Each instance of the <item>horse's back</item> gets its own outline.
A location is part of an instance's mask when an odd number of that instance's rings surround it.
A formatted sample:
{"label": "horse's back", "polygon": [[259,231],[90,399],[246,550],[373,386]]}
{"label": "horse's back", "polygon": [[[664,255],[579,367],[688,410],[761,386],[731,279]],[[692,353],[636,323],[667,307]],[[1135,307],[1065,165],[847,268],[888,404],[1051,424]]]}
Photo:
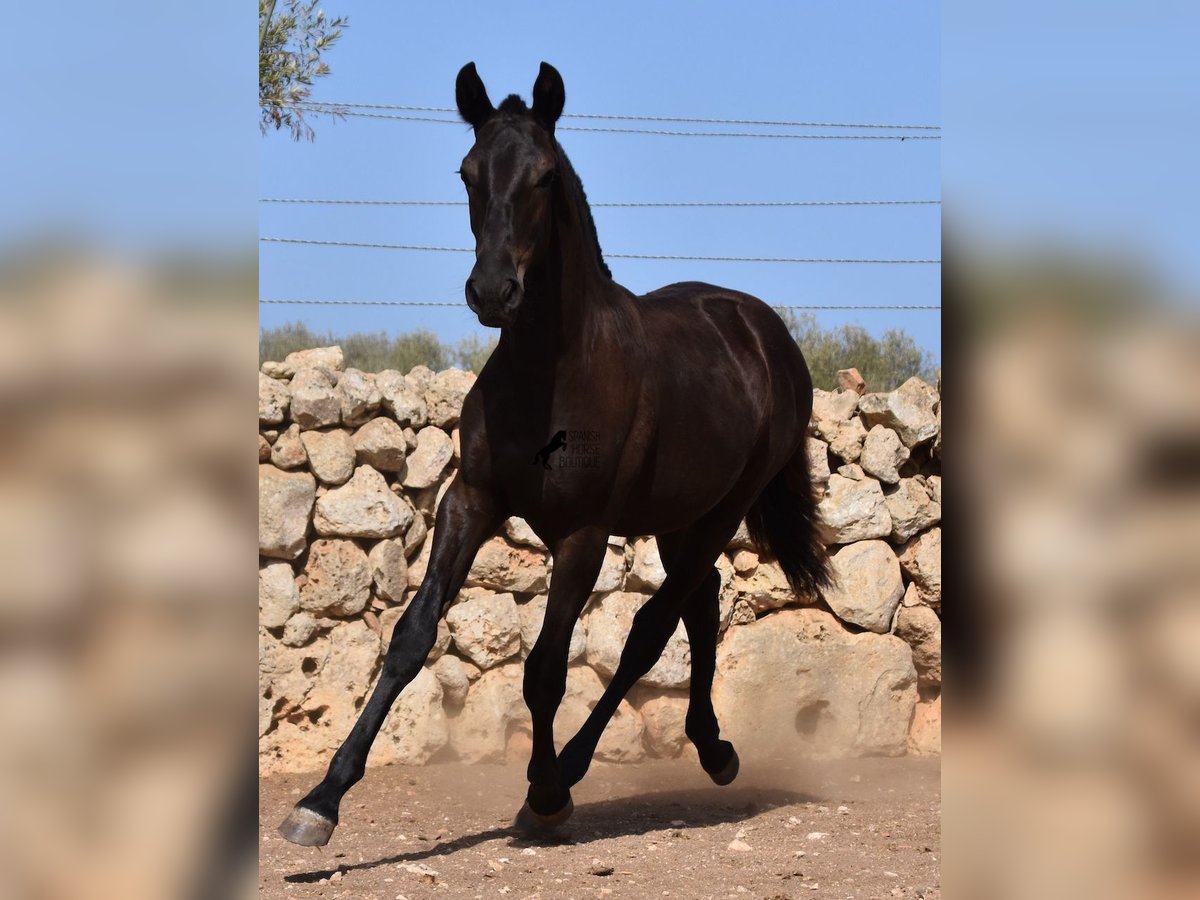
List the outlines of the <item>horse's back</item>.
{"label": "horse's back", "polygon": [[696,377],[707,378],[713,376],[713,365],[725,360],[736,368],[729,375],[747,383],[743,387],[767,389],[772,382],[786,381],[804,396],[811,396],[811,379],[802,354],[782,319],[769,305],[752,295],[707,283],[690,281],[668,285],[636,298],[636,303],[649,346],[661,347],[676,363],[694,365]]}

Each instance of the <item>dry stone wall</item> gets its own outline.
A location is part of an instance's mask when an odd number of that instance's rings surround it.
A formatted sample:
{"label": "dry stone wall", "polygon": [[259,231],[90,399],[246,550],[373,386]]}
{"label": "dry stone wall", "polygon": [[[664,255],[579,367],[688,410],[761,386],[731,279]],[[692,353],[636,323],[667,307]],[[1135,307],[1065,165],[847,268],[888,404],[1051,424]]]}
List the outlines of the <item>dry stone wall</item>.
{"label": "dry stone wall", "polygon": [[[458,370],[367,373],[345,368],[340,347],[302,351],[263,365],[259,378],[259,516],[260,765],[263,772],[320,770],[348,732],[373,684],[396,622],[421,582],[429,557],[436,504],[456,472],[459,459],[458,414],[475,376]],[[777,563],[758,554],[743,525],[719,560],[721,626],[714,699],[724,736],[749,749],[832,756],[940,751],[940,404],[935,389],[915,378],[890,393],[815,392],[809,444],[813,475],[824,492],[820,507],[837,583],[821,602],[793,595]],[[522,665],[540,630],[553,563],[545,547],[523,520],[511,519],[480,551],[460,594],[445,616],[428,662],[398,699],[369,758],[369,765],[457,758],[473,762],[527,757],[531,723],[522,698]],[[612,538],[592,596],[572,637],[566,695],[555,723],[560,747],[584,721],[616,664],[634,613],[665,577],[653,538]],[[684,736],[691,655],[682,625],[658,662],[621,705],[601,741],[597,758],[617,763],[694,753]]]}

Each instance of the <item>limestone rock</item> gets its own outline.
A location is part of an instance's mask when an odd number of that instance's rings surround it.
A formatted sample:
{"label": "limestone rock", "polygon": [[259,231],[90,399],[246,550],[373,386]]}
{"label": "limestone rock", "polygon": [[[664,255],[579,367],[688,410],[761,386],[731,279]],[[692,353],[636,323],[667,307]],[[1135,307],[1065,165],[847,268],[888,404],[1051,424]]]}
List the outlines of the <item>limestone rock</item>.
{"label": "limestone rock", "polygon": [[593,592],[604,593],[623,589],[626,577],[624,549],[607,545],[605,551],[604,560],[596,583],[593,588]]}
{"label": "limestone rock", "polygon": [[453,449],[451,440],[447,434],[439,428],[428,426],[419,431],[417,437],[417,447],[408,458],[403,478],[403,487],[411,489],[423,489],[434,485],[441,477],[453,457]]}
{"label": "limestone rock", "polygon": [[759,564],[759,558],[757,554],[751,551],[745,550],[740,550],[733,557],[732,564],[734,572],[738,575],[745,577],[754,571]]}
{"label": "limestone rock", "polygon": [[430,369],[423,365],[415,365],[404,377],[412,389],[423,395],[428,387],[435,373]]}
{"label": "limestone rock", "polygon": [[428,413],[422,390],[414,390],[410,382],[401,374],[394,370],[386,370],[376,374],[375,383],[380,394],[382,407],[402,426],[409,426],[416,429],[424,427],[428,421]]}
{"label": "limestone rock", "polygon": [[375,383],[375,375],[352,368],[347,368],[338,379],[338,392],[340,400],[341,418],[346,425],[353,426],[363,424],[375,415],[381,404],[381,395]]}
{"label": "limestone rock", "polygon": [[259,553],[264,556],[287,559],[295,559],[304,549],[309,516],[314,502],[316,485],[312,475],[307,472],[283,472],[271,465],[259,465]]}
{"label": "limestone rock", "polygon": [[814,608],[786,609],[729,631],[718,648],[714,703],[723,735],[745,751],[752,748],[762,754],[806,752],[818,756],[869,755],[902,755],[907,747],[909,724],[917,698],[916,675],[908,645],[893,635],[848,632],[827,612]]}
{"label": "limestone rock", "polygon": [[759,614],[807,599],[797,597],[788,583],[786,577],[778,563],[773,560],[759,561],[753,572],[743,576],[735,576],[731,582],[737,597],[746,603],[754,613]]}
{"label": "limestone rock", "polygon": [[467,585],[482,587],[497,591],[524,593],[538,593],[546,590],[548,574],[544,556],[527,548],[510,546],[503,538],[494,537],[482,545],[467,576]]}
{"label": "limestone rock", "polygon": [[859,401],[858,394],[851,392],[832,392],[813,388],[813,400],[811,426],[816,435],[826,441],[831,441],[842,427],[849,422],[854,415]]}
{"label": "limestone rock", "polygon": [[349,434],[340,428],[327,431],[306,431],[301,433],[301,439],[308,458],[309,465],[316,476],[323,484],[335,486],[345,483],[353,474],[355,459],[355,450]]}
{"label": "limestone rock", "polygon": [[[323,638],[311,646],[297,649],[276,640],[264,630],[259,629],[259,661],[260,698],[268,701],[270,719],[281,718],[299,709],[312,687],[314,677],[325,664],[329,653],[329,640]],[[271,721],[260,721],[260,734],[271,725]]]}
{"label": "limestone rock", "polygon": [[901,607],[896,620],[895,634],[909,644],[912,649],[914,664],[918,674],[919,684],[923,687],[932,687],[941,685],[941,620],[931,608],[923,605],[911,607]]}
{"label": "limestone rock", "polygon": [[304,610],[300,610],[290,617],[284,627],[281,642],[292,647],[299,647],[308,643],[317,631],[317,623],[315,617],[310,613]]}
{"label": "limestone rock", "polygon": [[422,549],[428,532],[423,516],[415,515],[413,522],[405,533],[403,541],[406,556],[410,558]]}
{"label": "limestone rock", "polygon": [[[585,612],[587,639],[586,659],[588,663],[605,677],[611,677],[616,669],[635,614],[647,599],[638,593],[614,592],[600,597]],[[686,688],[690,682],[690,650],[682,621],[677,626],[662,655],[651,670],[641,680],[641,684],[664,688]]]}
{"label": "limestone rock", "polygon": [[421,765],[426,763],[449,742],[448,720],[443,708],[444,688],[439,678],[427,667],[423,667],[401,693],[388,715],[368,758],[368,765],[398,764]]}
{"label": "limestone rock", "polygon": [[525,520],[519,517],[511,517],[505,521],[504,528],[505,534],[512,543],[533,547],[539,550],[546,551],[547,547],[531,528]]}
{"label": "limestone rock", "polygon": [[[433,543],[433,535],[432,530],[421,545],[416,557],[409,560],[408,575],[408,586],[414,590],[418,589],[423,581],[427,570]],[[413,521],[423,521],[422,516],[417,515]]]}
{"label": "limestone rock", "polygon": [[[556,749],[560,750],[584,723],[603,692],[604,686],[594,671],[586,666],[574,666],[568,669],[566,692],[555,719],[554,733]],[[596,751],[596,758],[603,761],[621,763],[638,761],[645,758],[644,727],[641,716],[627,700],[622,700],[613,716],[605,728]]]}
{"label": "limestone rock", "polygon": [[301,439],[301,433],[298,425],[293,424],[276,439],[271,451],[271,462],[280,469],[295,469],[307,463],[307,454]]}
{"label": "limestone rock", "polygon": [[447,430],[458,422],[464,399],[476,379],[475,373],[453,368],[432,375],[424,393],[429,411],[429,419],[432,425]]}
{"label": "limestone rock", "polygon": [[[526,657],[532,649],[541,631],[548,600],[547,595],[541,594],[518,606],[518,613],[520,621],[522,655]],[[574,625],[568,651],[568,662],[573,663],[582,659],[586,651],[587,637],[586,625],[582,615]]]}
{"label": "limestone rock", "polygon": [[353,541],[318,539],[312,542],[304,572],[306,579],[300,589],[300,604],[303,609],[323,615],[350,616],[360,613],[366,606],[369,599],[371,580],[369,561],[366,553]]}
{"label": "limestone rock", "polygon": [[915,376],[890,393],[868,393],[859,400],[860,415],[866,425],[871,426],[878,424],[894,430],[906,447],[912,448],[933,439],[938,434],[938,421],[935,409],[938,402],[938,394],[934,389]]}
{"label": "limestone rock", "polygon": [[330,490],[315,502],[314,526],[319,535],[330,536],[384,538],[402,534],[412,522],[414,511],[390,490],[383,476],[368,465],[359,465],[350,480],[341,486]]}
{"label": "limestone rock", "polygon": [[384,417],[377,417],[366,423],[355,432],[353,439],[359,461],[367,464],[380,471],[399,472],[404,468],[407,445],[403,430],[391,419]]}
{"label": "limestone rock", "polygon": [[829,448],[827,442],[811,437],[806,437],[810,477],[815,484],[824,484],[828,482],[830,475],[828,452]]}
{"label": "limestone rock", "polygon": [[283,361],[281,369],[286,378],[293,376],[303,369],[310,367],[322,367],[335,371],[341,371],[344,367],[344,355],[340,345],[296,351],[287,355]]}
{"label": "limestone rock", "polygon": [[919,702],[916,706],[911,727],[909,741],[909,752],[915,755],[924,756],[938,755],[941,751],[941,698],[939,696],[928,702]]}
{"label": "limestone rock", "polygon": [[385,539],[375,544],[368,553],[372,579],[376,595],[396,603],[402,602],[408,584],[408,568],[403,539]]}
{"label": "limestone rock", "polygon": [[521,625],[514,597],[508,593],[499,594],[484,590],[475,590],[468,593],[449,608],[446,618],[456,649],[485,672],[519,653],[521,646]]}
{"label": "limestone rock", "polygon": [[336,377],[330,369],[318,367],[301,368],[291,382],[291,418],[303,429],[307,430],[337,425],[340,420],[340,400],[336,387]]}
{"label": "limestone rock", "polygon": [[288,386],[285,382],[272,378],[260,373],[258,377],[258,410],[259,422],[264,425],[278,425],[284,422],[290,402],[290,392]]}
{"label": "limestone rock", "polygon": [[900,565],[912,583],[916,584],[921,601],[935,609],[941,606],[941,528],[933,528],[907,543],[900,556]]}
{"label": "limestone rock", "polygon": [[450,721],[451,742],[454,749],[462,760],[469,763],[503,760],[509,727],[529,726],[530,718],[523,699],[522,686],[522,665],[514,662],[484,672],[471,687],[461,710]]}
{"label": "limestone rock", "polygon": [[866,393],[866,384],[864,379],[856,368],[837,370],[836,377],[838,382],[839,390],[847,391],[851,391],[860,396]]}
{"label": "limestone rock", "polygon": [[891,533],[891,521],[880,484],[872,479],[855,481],[835,473],[830,479],[826,495],[819,504],[820,534],[826,544],[846,543],[877,538],[885,538]]}
{"label": "limestone rock", "polygon": [[939,499],[935,500],[924,479],[919,476],[914,478],[903,478],[894,489],[885,489],[885,500],[892,523],[891,541],[904,543],[917,534],[938,523],[941,517],[940,498],[940,478],[936,477]]}
{"label": "limestone rock", "polygon": [[862,448],[859,463],[867,473],[888,484],[896,484],[900,479],[898,468],[909,458],[910,450],[903,445],[895,432],[880,425],[875,425],[868,432]]}
{"label": "limestone rock", "polygon": [[665,579],[666,575],[657,546],[656,540],[652,537],[638,538],[634,543],[634,563],[626,578],[627,587],[632,591],[642,591],[651,594],[660,587]]}
{"label": "limestone rock", "polygon": [[679,756],[687,740],[685,732],[686,715],[689,701],[686,695],[678,694],[663,694],[650,697],[636,707],[643,721],[645,732],[645,742],[651,754],[659,758],[671,758]]}
{"label": "limestone rock", "polygon": [[835,578],[834,586],[825,590],[825,601],[841,620],[881,634],[890,631],[893,617],[904,593],[899,563],[890,545],[881,540],[866,540],[844,546],[831,556],[831,568]]}
{"label": "limestone rock", "polygon": [[259,568],[259,624],[267,628],[283,627],[289,618],[299,607],[299,595],[296,587],[294,571],[287,562],[272,562]]}
{"label": "limestone rock", "polygon": [[836,456],[849,463],[857,462],[860,458],[864,441],[867,433],[860,418],[856,417],[846,422],[840,424],[829,439],[829,449]]}
{"label": "limestone rock", "polygon": [[726,549],[729,550],[738,550],[742,549],[753,550],[757,549],[750,536],[747,523],[743,520],[739,525],[734,535],[731,539]]}
{"label": "limestone rock", "polygon": [[442,655],[429,667],[442,687],[444,699],[451,707],[460,707],[466,698],[470,682],[462,662],[458,657],[451,655]]}
{"label": "limestone rock", "polygon": [[259,453],[258,460],[260,463],[269,462],[271,455],[271,445],[261,432],[258,436],[258,449]]}

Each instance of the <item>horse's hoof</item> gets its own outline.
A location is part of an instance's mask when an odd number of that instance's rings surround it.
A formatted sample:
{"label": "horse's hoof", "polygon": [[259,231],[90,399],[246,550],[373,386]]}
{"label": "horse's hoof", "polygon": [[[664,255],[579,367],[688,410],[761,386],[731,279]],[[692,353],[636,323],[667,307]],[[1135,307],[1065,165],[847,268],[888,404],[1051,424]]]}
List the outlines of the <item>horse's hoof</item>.
{"label": "horse's hoof", "polygon": [[731,748],[731,758],[724,768],[718,772],[709,774],[714,783],[720,786],[724,786],[733,782],[739,772],[740,764],[737,752]]}
{"label": "horse's hoof", "polygon": [[327,844],[337,824],[312,810],[297,806],[289,814],[278,828],[279,833],[288,841],[302,846],[323,846]]}
{"label": "horse's hoof", "polygon": [[542,815],[533,810],[527,800],[518,813],[513,825],[522,831],[546,831],[555,828],[564,823],[572,816],[574,808],[573,801],[568,795],[567,803],[559,810],[549,815]]}

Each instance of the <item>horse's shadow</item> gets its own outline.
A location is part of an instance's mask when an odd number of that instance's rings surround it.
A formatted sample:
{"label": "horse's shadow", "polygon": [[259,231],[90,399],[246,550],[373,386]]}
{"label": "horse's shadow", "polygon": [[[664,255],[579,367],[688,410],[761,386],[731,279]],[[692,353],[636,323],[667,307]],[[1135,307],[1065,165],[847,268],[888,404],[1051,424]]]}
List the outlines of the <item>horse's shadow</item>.
{"label": "horse's shadow", "polygon": [[380,866],[419,861],[446,855],[491,841],[508,838],[507,847],[586,844],[600,839],[639,835],[672,828],[672,822],[685,821],[684,829],[735,823],[776,807],[821,800],[814,795],[779,789],[766,789],[749,786],[724,790],[716,797],[711,788],[648,793],[578,805],[570,821],[551,832],[531,833],[513,825],[466,834],[425,849],[323,870],[296,873],[285,876],[284,881],[292,883],[313,883],[336,873],[372,869]]}

